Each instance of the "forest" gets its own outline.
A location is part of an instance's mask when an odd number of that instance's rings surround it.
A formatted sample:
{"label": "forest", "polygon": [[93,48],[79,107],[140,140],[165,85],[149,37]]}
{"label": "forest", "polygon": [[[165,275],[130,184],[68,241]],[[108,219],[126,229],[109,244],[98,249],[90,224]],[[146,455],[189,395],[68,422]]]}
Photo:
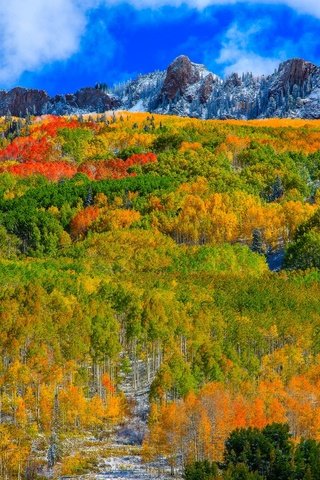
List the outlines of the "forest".
{"label": "forest", "polygon": [[[52,116],[15,118],[8,114],[0,123],[0,478],[29,480],[80,474],[93,467],[79,454],[69,454],[65,443],[92,436],[97,439],[126,422],[133,407],[120,386],[124,376],[130,373],[135,390],[143,380],[149,385],[148,429],[140,447],[145,464],[164,457],[174,474],[183,474],[186,480],[237,479],[251,480],[320,479],[320,121],[270,119],[253,121],[203,120],[143,113],[121,112],[100,115],[65,117]],[[282,264],[275,270],[270,259],[280,254]]]}

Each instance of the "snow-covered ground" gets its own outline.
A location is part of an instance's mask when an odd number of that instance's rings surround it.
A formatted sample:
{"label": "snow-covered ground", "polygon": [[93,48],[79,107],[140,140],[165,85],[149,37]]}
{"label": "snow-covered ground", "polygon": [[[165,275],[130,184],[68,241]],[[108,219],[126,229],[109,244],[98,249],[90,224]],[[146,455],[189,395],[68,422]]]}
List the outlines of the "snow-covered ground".
{"label": "snow-covered ground", "polygon": [[128,400],[133,406],[131,415],[127,419],[123,426],[116,428],[110,439],[110,443],[108,443],[108,456],[98,459],[98,471],[81,476],[61,477],[61,480],[73,479],[84,480],[101,480],[105,479],[122,480],[126,479],[129,480],[172,480],[171,470],[165,459],[161,458],[151,463],[146,464],[142,461],[141,454],[141,444],[147,428],[147,418],[149,407],[149,391],[150,385],[146,378],[146,369],[143,362],[138,362],[138,377],[140,381],[136,389],[133,388],[134,381],[131,373],[125,376],[122,381],[121,388]]}
{"label": "snow-covered ground", "polygon": [[138,455],[134,456],[128,455],[129,456],[117,457],[112,457],[108,459],[105,459],[105,467],[101,467],[102,472],[90,478],[97,480],[108,479],[121,480],[125,479],[164,480],[172,479],[168,470],[165,464],[161,465],[160,463],[146,466]]}

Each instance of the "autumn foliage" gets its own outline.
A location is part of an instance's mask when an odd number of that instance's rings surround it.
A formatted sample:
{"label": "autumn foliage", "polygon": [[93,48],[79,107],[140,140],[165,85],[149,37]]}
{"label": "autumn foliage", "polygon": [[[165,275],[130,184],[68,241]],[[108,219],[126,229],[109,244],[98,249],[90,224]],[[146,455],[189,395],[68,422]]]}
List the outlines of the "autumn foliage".
{"label": "autumn foliage", "polygon": [[18,137],[10,144],[6,147],[0,151],[0,161],[9,160],[16,160],[20,162],[42,162],[49,159],[49,158],[53,153],[53,146],[50,142],[47,137],[36,138],[24,137]]}
{"label": "autumn foliage", "polygon": [[87,162],[83,164],[79,167],[78,171],[87,175],[91,179],[99,180],[108,178],[119,179],[129,176],[136,176],[134,172],[128,170],[133,168],[131,167],[141,166],[150,163],[156,162],[157,158],[155,154],[151,153],[144,154],[136,154],[131,156],[125,160],[115,159],[107,161]]}
{"label": "autumn foliage", "polygon": [[238,391],[233,391],[221,383],[213,383],[205,385],[198,394],[191,393],[182,401],[157,406],[153,406],[150,419],[150,431],[144,445],[145,455],[155,457],[162,454],[168,456],[175,465],[178,458],[182,457],[184,463],[207,459],[211,461],[218,461],[223,459],[224,444],[231,432],[237,428],[254,427],[262,430],[266,425],[274,423],[288,423],[295,439],[308,438],[320,440],[319,403],[319,366],[306,377],[302,376],[293,377],[287,386],[278,377],[273,380],[263,380],[253,390],[251,385],[243,383]]}
{"label": "autumn foliage", "polygon": [[79,452],[64,453],[71,439],[83,436],[101,441],[130,416],[130,406],[124,398],[123,385],[137,393],[148,386],[150,397],[149,427],[141,448],[146,462],[163,455],[173,468],[198,460],[223,461],[224,442],[234,429],[288,423],[295,443],[302,438],[320,440],[320,319],[319,244],[320,122],[303,120],[211,121],[128,112],[68,118],[50,116],[22,119],[2,119],[0,125],[0,475],[7,480],[79,474],[85,463]]}
{"label": "autumn foliage", "polygon": [[7,168],[4,164],[0,167],[0,171],[4,172],[5,171],[13,174],[18,176],[25,177],[33,175],[39,175],[43,176],[52,181],[57,181],[63,178],[71,178],[78,172],[75,166],[69,163],[65,162],[51,162],[31,161],[28,162],[20,163],[15,165],[11,165]]}
{"label": "autumn foliage", "polygon": [[71,232],[74,237],[78,237],[84,235],[88,230],[94,221],[98,218],[99,214],[99,208],[95,206],[90,206],[78,212],[72,220],[70,226]]}

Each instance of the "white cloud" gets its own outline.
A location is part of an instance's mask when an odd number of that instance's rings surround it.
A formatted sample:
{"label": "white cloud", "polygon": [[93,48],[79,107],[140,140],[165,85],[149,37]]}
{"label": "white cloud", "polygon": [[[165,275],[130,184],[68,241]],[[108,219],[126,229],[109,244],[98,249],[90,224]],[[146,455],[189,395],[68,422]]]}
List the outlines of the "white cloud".
{"label": "white cloud", "polygon": [[225,74],[228,75],[235,72],[239,73],[243,73],[252,72],[256,76],[260,76],[269,74],[273,73],[276,68],[279,64],[279,60],[277,60],[270,58],[265,58],[256,54],[252,53],[248,53],[242,52],[242,55],[232,64],[228,66],[224,69]]}
{"label": "white cloud", "polygon": [[73,0],[0,0],[0,43],[1,47],[0,62],[0,83],[5,84],[14,81],[25,71],[34,70],[47,63],[57,60],[63,60],[68,58],[78,49],[81,36],[85,30],[86,22],[85,12],[91,4]]}
{"label": "white cloud", "polygon": [[[0,84],[9,85],[17,81],[24,71],[35,71],[45,65],[58,60],[65,60],[78,51],[81,38],[85,31],[88,11],[102,4],[108,6],[127,3],[136,8],[156,8],[166,5],[176,6],[187,5],[191,8],[201,9],[211,5],[225,5],[238,3],[242,0],[0,0]],[[248,0],[242,3],[269,4],[285,4],[301,12],[310,14],[320,18],[320,0],[314,0],[264,0]],[[274,59],[265,60],[250,52],[245,55],[245,48],[238,45],[233,51],[233,64],[239,69],[245,68],[247,63],[252,62],[256,65],[256,69],[260,69],[259,65],[272,67]],[[229,41],[229,46],[225,45],[221,55],[226,55],[228,47],[231,55],[231,45]]]}
{"label": "white cloud", "polygon": [[319,0],[104,0],[105,3],[109,5],[114,5],[122,3],[128,3],[137,8],[156,8],[167,5],[176,6],[187,5],[193,8],[201,9],[213,5],[227,5],[239,3],[265,4],[286,5],[302,13],[306,13],[320,18],[320,4]]}
{"label": "white cloud", "polygon": [[259,33],[265,25],[257,23],[253,26],[244,30],[239,27],[237,23],[234,23],[227,31],[222,42],[222,47],[220,51],[219,56],[216,62],[220,64],[225,65],[224,72],[227,75],[235,72],[239,73],[246,72],[251,72],[255,75],[272,74],[282,58],[281,53],[278,57],[270,58],[263,57],[257,54],[251,49],[251,45],[254,44],[253,40],[255,35],[259,34]]}

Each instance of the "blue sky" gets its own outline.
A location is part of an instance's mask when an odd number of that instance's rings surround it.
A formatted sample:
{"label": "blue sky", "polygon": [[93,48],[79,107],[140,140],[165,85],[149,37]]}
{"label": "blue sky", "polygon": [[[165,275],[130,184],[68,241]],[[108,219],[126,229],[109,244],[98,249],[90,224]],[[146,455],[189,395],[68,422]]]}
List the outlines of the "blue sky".
{"label": "blue sky", "polygon": [[187,54],[194,62],[203,63],[217,74],[224,76],[234,71],[252,71],[256,74],[271,73],[280,61],[293,57],[302,57],[320,65],[320,0],[285,0],[281,2],[274,0],[251,0],[243,2],[235,0],[185,0],[129,0],[128,4],[120,0],[10,0],[0,0],[1,15],[0,20],[0,88],[10,88],[16,85],[46,89],[50,94],[72,92],[83,86],[93,85],[97,82],[105,82],[110,85],[156,69],[164,69],[178,54]]}

